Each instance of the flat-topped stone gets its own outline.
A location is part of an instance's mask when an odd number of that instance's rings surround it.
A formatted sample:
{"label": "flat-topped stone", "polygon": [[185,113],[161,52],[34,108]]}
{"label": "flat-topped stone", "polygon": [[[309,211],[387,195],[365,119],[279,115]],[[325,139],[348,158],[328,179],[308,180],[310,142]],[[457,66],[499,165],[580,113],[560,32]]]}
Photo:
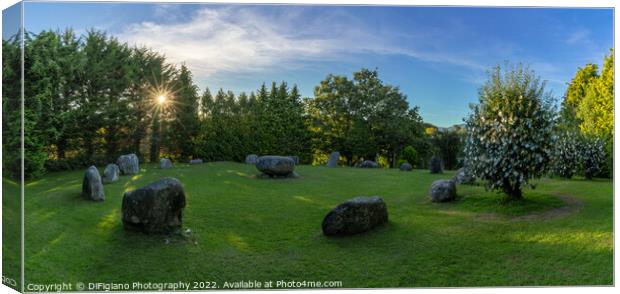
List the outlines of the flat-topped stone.
{"label": "flat-topped stone", "polygon": [[298,156],[286,156],[292,159],[294,161],[295,165],[299,165],[299,161],[300,161]]}
{"label": "flat-topped stone", "polygon": [[402,163],[399,168],[402,171],[411,171],[413,170],[413,166],[409,163],[405,162],[406,163]]}
{"label": "flat-topped stone", "polygon": [[246,164],[256,164],[258,157],[256,154],[250,154],[246,156],[245,161]]}
{"label": "flat-topped stone", "polygon": [[369,160],[365,160],[359,164],[359,168],[379,168],[379,164],[374,161]]}
{"label": "flat-topped stone", "polygon": [[295,172],[294,174],[295,164],[294,160],[289,157],[283,156],[262,156],[257,159],[256,168],[261,171],[263,176],[274,177],[296,177],[298,176]]}

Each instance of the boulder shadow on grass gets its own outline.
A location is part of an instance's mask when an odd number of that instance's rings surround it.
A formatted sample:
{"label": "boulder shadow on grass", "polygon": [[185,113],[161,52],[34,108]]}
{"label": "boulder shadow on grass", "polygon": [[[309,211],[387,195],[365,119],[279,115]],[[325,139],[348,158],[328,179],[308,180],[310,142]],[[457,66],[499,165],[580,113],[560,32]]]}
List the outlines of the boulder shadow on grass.
{"label": "boulder shadow on grass", "polygon": [[361,243],[356,241],[366,241],[377,240],[377,242],[382,242],[385,241],[382,236],[392,236],[394,231],[402,229],[403,225],[392,221],[388,221],[362,233],[352,234],[348,235],[326,236],[322,230],[317,231],[313,239],[320,242],[326,242],[336,244],[340,247],[346,248],[349,247],[358,247],[362,244],[375,244],[376,242],[368,243]]}

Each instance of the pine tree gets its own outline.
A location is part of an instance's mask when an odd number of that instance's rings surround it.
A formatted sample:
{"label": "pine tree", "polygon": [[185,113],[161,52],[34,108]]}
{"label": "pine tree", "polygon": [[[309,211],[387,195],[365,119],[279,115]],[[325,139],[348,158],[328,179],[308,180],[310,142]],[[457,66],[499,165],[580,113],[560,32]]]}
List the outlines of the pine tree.
{"label": "pine tree", "polygon": [[182,65],[174,81],[174,93],[166,99],[170,99],[169,104],[162,106],[170,112],[170,118],[168,119],[166,131],[166,142],[164,143],[169,153],[175,154],[182,160],[186,160],[194,156],[196,150],[195,145],[199,130],[200,124],[198,113],[199,105],[198,90],[197,86],[193,83],[192,74],[186,66]]}

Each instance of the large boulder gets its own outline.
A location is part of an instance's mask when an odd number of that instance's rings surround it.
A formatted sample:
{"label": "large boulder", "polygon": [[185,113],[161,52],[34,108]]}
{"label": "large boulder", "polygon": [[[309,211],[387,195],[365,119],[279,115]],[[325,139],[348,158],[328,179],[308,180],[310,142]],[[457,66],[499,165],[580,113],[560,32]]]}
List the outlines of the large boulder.
{"label": "large boulder", "polygon": [[131,175],[139,173],[139,160],[137,156],[138,155],[131,153],[133,154],[122,155],[118,158],[116,163],[119,167],[120,171],[122,175]]}
{"label": "large boulder", "polygon": [[262,156],[257,159],[256,166],[257,169],[262,172],[262,176],[272,177],[297,177],[296,173],[294,172],[295,166],[294,160],[289,157],[281,156]]}
{"label": "large boulder", "polygon": [[161,158],[160,161],[160,168],[163,169],[168,169],[173,167],[171,160],[166,158]]}
{"label": "large boulder", "polygon": [[256,163],[258,156],[255,154],[250,154],[246,156],[245,161],[246,164],[256,164]]}
{"label": "large boulder", "polygon": [[327,214],[322,223],[322,229],[324,234],[330,236],[350,235],[367,231],[388,221],[388,216],[387,207],[383,199],[378,196],[366,197],[361,196],[351,199],[339,205]]}
{"label": "large boulder", "polygon": [[429,163],[429,167],[430,173],[434,174],[441,173],[443,172],[442,163],[442,162],[441,158],[437,156],[433,156],[430,161]]}
{"label": "large boulder", "polygon": [[339,160],[340,156],[340,153],[336,151],[337,152],[332,152],[329,157],[327,164],[328,167],[337,167],[338,165]]}
{"label": "large boulder", "polygon": [[86,169],[83,180],[82,189],[82,196],[88,200],[99,201],[104,201],[105,197],[102,180],[98,171],[95,166],[91,166]]}
{"label": "large boulder", "polygon": [[203,160],[201,159],[191,159],[189,163],[193,165],[194,164],[202,164],[203,162]]}
{"label": "large boulder", "polygon": [[456,173],[452,180],[459,184],[473,184],[475,181],[475,177],[468,172],[465,168],[460,168]]}
{"label": "large boulder", "polygon": [[132,191],[126,192],[123,197],[122,204],[122,221],[125,229],[130,230],[140,231],[148,233],[169,233],[174,232],[182,227],[183,215],[183,210],[186,204],[183,186],[179,180],[174,178],[164,178],[157,181]]}
{"label": "large boulder", "polygon": [[441,180],[437,180],[432,183],[431,188],[430,195],[432,202],[447,202],[456,199],[456,185],[454,181],[450,180],[443,179]]}
{"label": "large boulder", "polygon": [[410,163],[406,162],[404,163],[402,163],[399,168],[402,171],[412,171],[413,169],[412,165]]}
{"label": "large boulder", "polygon": [[379,164],[374,161],[368,160],[364,160],[364,161],[360,163],[358,167],[361,168],[379,168]]}
{"label": "large boulder", "polygon": [[109,164],[105,167],[104,172],[103,183],[111,183],[117,181],[119,178],[120,171],[119,166],[113,163],[112,163],[110,164]]}
{"label": "large boulder", "polygon": [[286,156],[292,159],[294,161],[295,165],[299,165],[299,157],[297,156]]}

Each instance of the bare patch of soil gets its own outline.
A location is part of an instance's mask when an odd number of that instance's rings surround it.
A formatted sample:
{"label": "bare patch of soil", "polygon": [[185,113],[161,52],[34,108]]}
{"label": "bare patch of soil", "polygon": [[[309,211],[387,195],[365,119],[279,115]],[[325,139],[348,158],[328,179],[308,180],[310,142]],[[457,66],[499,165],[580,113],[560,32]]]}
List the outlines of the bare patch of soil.
{"label": "bare patch of soil", "polygon": [[515,222],[522,221],[546,221],[559,218],[563,218],[579,211],[583,205],[582,201],[571,196],[565,195],[559,195],[558,197],[564,202],[564,206],[545,211],[535,212],[530,214],[513,217],[506,217],[496,213],[482,213],[476,215],[476,219],[484,221],[495,221],[506,220]]}

